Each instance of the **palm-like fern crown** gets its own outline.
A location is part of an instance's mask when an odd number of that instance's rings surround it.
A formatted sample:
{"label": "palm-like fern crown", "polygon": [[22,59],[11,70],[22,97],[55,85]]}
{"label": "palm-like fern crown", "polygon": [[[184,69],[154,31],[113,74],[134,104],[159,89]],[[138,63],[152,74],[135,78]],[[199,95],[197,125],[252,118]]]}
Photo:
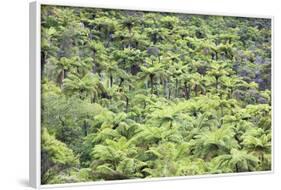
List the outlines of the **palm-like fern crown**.
{"label": "palm-like fern crown", "polygon": [[191,15],[123,10],[112,10],[49,6],[42,6],[41,54],[42,94],[42,166],[42,180],[44,184],[140,178],[195,175],[199,174],[262,171],[271,169],[271,28],[270,19]]}

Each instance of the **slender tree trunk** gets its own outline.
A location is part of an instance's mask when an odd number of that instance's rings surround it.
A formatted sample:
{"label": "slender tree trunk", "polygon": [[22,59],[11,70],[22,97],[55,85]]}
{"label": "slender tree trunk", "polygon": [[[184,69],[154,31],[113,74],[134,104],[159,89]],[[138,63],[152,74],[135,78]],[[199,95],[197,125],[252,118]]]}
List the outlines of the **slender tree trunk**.
{"label": "slender tree trunk", "polygon": [[176,85],[175,94],[175,98],[177,98],[178,94],[178,79],[176,79]]}
{"label": "slender tree trunk", "polygon": [[230,87],[229,98],[232,98],[233,89],[231,88]]}
{"label": "slender tree trunk", "polygon": [[237,173],[239,172],[239,168],[237,162],[235,165],[235,169]]}
{"label": "slender tree trunk", "polygon": [[195,95],[196,97],[198,94],[198,85],[195,85],[194,89]]}
{"label": "slender tree trunk", "polygon": [[66,70],[62,69],[58,76],[57,83],[59,84],[60,88],[62,88],[64,77],[65,71]]}
{"label": "slender tree trunk", "polygon": [[113,85],[113,77],[111,73],[110,75],[110,85],[111,89]]}
{"label": "slender tree trunk", "polygon": [[92,72],[95,73],[96,73],[96,69],[95,58],[96,54],[94,50],[93,53],[93,59]]}
{"label": "slender tree trunk", "polygon": [[171,88],[169,88],[169,94],[168,99],[172,98],[171,97]]}
{"label": "slender tree trunk", "polygon": [[167,81],[165,78],[163,82],[164,90],[163,88],[164,92],[164,95],[167,99],[168,94]]}
{"label": "slender tree trunk", "polygon": [[151,94],[153,94],[153,79],[154,77],[151,73],[150,77],[151,89]]}
{"label": "slender tree trunk", "polygon": [[157,41],[157,37],[156,34],[153,34],[152,38],[153,44],[154,45],[155,45]]}
{"label": "slender tree trunk", "polygon": [[121,87],[124,81],[123,77],[122,79],[121,77],[120,80],[119,87]]}
{"label": "slender tree trunk", "polygon": [[[221,118],[225,117],[224,116],[224,113],[223,106],[220,106]],[[219,126],[220,128],[223,124],[223,119],[220,119],[220,126]]]}
{"label": "slender tree trunk", "polygon": [[64,77],[65,79],[68,75],[68,71],[66,70],[64,70]]}
{"label": "slender tree trunk", "polygon": [[84,136],[87,136],[88,134],[88,126],[86,120],[85,122],[84,120],[83,125],[82,127]]}
{"label": "slender tree trunk", "polygon": [[126,95],[126,108],[125,112],[127,113],[128,112],[129,104],[129,99]]}
{"label": "slender tree trunk", "polygon": [[186,82],[184,84],[185,89],[184,87],[185,91],[185,98],[188,100],[190,97],[189,89]]}
{"label": "slender tree trunk", "polygon": [[108,48],[111,40],[111,33],[109,33],[106,45],[105,47]]}
{"label": "slender tree trunk", "polygon": [[215,83],[216,87],[216,93],[218,93],[218,83],[219,77],[216,76],[215,78],[216,80],[216,85]]}

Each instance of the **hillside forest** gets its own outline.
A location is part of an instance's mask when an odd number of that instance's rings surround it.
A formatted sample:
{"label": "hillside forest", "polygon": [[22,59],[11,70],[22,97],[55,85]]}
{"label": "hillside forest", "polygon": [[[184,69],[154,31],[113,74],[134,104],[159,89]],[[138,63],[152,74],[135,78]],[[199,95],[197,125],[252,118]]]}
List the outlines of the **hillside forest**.
{"label": "hillside forest", "polygon": [[271,170],[271,19],[222,16],[195,15],[174,13],[100,9],[43,5],[41,11],[41,184],[54,184],[99,181],[179,176],[264,171]]}

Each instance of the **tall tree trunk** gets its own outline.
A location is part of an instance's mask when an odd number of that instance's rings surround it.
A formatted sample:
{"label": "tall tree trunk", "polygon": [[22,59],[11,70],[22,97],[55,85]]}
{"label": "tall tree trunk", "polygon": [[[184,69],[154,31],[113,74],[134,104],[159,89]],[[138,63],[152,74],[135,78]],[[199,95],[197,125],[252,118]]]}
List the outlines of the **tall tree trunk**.
{"label": "tall tree trunk", "polygon": [[235,169],[237,173],[239,172],[239,168],[237,162],[235,165]]}
{"label": "tall tree trunk", "polygon": [[184,84],[185,89],[184,87],[185,91],[185,98],[188,100],[190,98],[190,94],[189,89],[186,82]]}
{"label": "tall tree trunk", "polygon": [[112,38],[111,39],[112,34],[110,33],[109,32],[107,42],[105,47],[108,48],[111,40]]}
{"label": "tall tree trunk", "polygon": [[62,69],[58,76],[57,81],[58,85],[59,83],[60,88],[62,88],[64,77],[65,71],[66,70]]}
{"label": "tall tree trunk", "polygon": [[126,107],[125,112],[127,113],[128,112],[129,104],[129,99],[126,95],[125,99],[126,97]]}
{"label": "tall tree trunk", "polygon": [[216,86],[216,93],[218,93],[218,83],[219,77],[217,76],[215,76],[216,82],[215,86],[216,84],[215,88]]}
{"label": "tall tree trunk", "polygon": [[153,78],[154,78],[153,74],[150,74],[150,78],[151,90],[151,94],[153,94]]}
{"label": "tall tree trunk", "polygon": [[95,73],[96,73],[97,68],[96,67],[95,61],[96,53],[97,52],[93,51],[93,59],[92,72]]}
{"label": "tall tree trunk", "polygon": [[[224,116],[224,113],[223,106],[220,106],[221,118],[225,117]],[[219,129],[223,124],[223,119],[220,119]]]}
{"label": "tall tree trunk", "polygon": [[110,75],[110,85],[111,89],[113,85],[113,77],[111,73]]}
{"label": "tall tree trunk", "polygon": [[171,88],[169,88],[169,94],[168,99],[172,98],[171,97]]}
{"label": "tall tree trunk", "polygon": [[231,88],[230,87],[229,98],[232,98],[233,89]]}
{"label": "tall tree trunk", "polygon": [[85,122],[84,120],[82,128],[84,136],[87,136],[88,134],[88,129],[89,125],[88,127],[86,120]]}
{"label": "tall tree trunk", "polygon": [[121,87],[124,81],[124,78],[121,77],[120,80],[119,87]]}
{"label": "tall tree trunk", "polygon": [[163,87],[164,93],[164,95],[167,99],[168,94],[167,81],[168,80],[164,79],[163,83],[164,89]]}
{"label": "tall tree trunk", "polygon": [[177,98],[178,94],[178,79],[176,79],[176,85],[175,94],[175,98]]}
{"label": "tall tree trunk", "polygon": [[195,85],[194,89],[195,95],[196,97],[198,94],[198,85]]}

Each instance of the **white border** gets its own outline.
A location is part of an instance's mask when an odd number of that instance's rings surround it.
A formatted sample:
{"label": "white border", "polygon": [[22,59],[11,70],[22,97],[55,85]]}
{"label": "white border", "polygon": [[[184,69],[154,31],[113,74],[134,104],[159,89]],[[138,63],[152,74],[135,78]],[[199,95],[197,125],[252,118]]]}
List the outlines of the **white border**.
{"label": "white border", "polygon": [[[30,3],[30,71],[30,98],[29,102],[30,106],[30,117],[29,146],[30,150],[29,167],[30,185],[35,188],[40,189],[63,187],[89,186],[92,185],[103,185],[118,184],[131,183],[148,182],[159,181],[180,180],[219,177],[245,176],[249,175],[274,174],[275,162],[274,163],[275,150],[274,146],[275,142],[274,125],[274,89],[275,84],[274,81],[274,38],[274,17],[267,15],[256,15],[238,14],[219,12],[206,12],[194,10],[178,9],[160,9],[155,7],[151,8],[127,6],[98,4],[93,2],[84,3],[70,2],[61,2],[50,0],[39,0]],[[167,177],[160,177],[141,179],[118,180],[114,181],[98,181],[74,183],[47,185],[41,185],[41,132],[41,65],[40,55],[41,49],[41,5],[67,6],[111,9],[128,10],[146,11],[161,12],[180,13],[196,15],[228,16],[258,18],[264,18],[271,19],[271,35],[272,39],[271,52],[272,57],[271,60],[271,93],[272,101],[271,99],[272,115],[272,165],[270,171],[249,172],[237,173],[211,174],[189,176]]]}
{"label": "white border", "polygon": [[30,5],[29,17],[30,21],[29,30],[30,51],[29,84],[30,85],[29,92],[30,92],[29,97],[29,129],[30,127],[29,136],[29,178],[30,176],[29,182],[32,187],[39,188],[41,183],[40,171],[41,163],[40,161],[41,157],[41,132],[40,134],[41,125],[41,66],[40,54],[41,48],[41,21],[40,23],[41,15],[41,4],[37,2],[31,2]]}

